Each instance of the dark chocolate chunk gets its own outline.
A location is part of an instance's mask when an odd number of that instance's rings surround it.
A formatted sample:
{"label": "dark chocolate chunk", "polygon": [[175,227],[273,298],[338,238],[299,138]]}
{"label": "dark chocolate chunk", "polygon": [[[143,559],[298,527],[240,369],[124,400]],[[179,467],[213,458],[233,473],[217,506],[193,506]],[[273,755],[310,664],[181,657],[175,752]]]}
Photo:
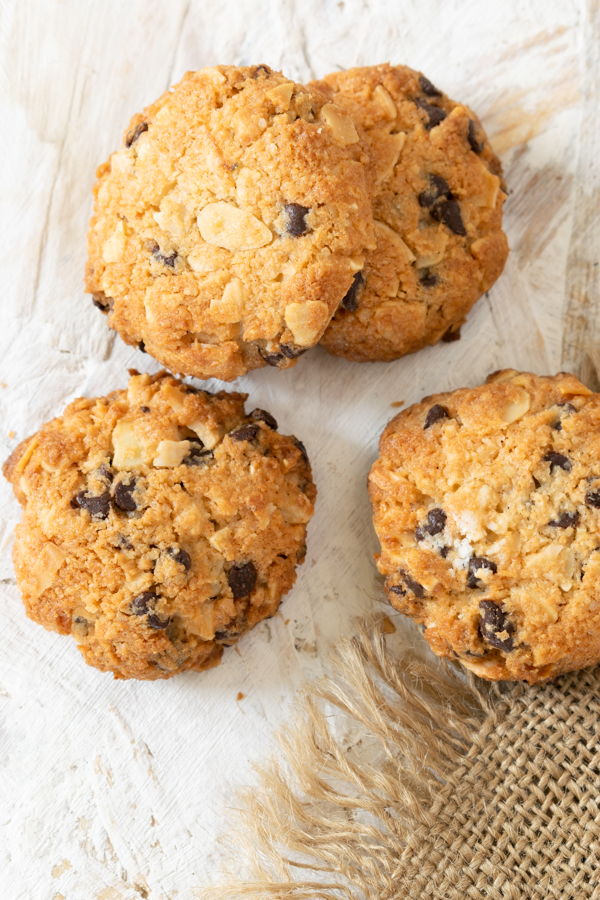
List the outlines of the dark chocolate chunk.
{"label": "dark chocolate chunk", "polygon": [[433,85],[431,81],[423,75],[419,75],[419,82],[422,90],[427,96],[434,97],[438,97],[443,95],[439,89]]}
{"label": "dark chocolate chunk", "polygon": [[295,359],[306,353],[308,348],[303,348],[282,343],[280,347],[281,354],[288,359]]}
{"label": "dark chocolate chunk", "polygon": [[145,344],[143,340],[138,343],[138,349],[143,353],[147,353],[146,349],[145,348]]}
{"label": "dark chocolate chunk", "polygon": [[433,536],[442,532],[446,524],[447,517],[445,511],[440,508],[434,508],[428,512],[426,519],[420,524],[416,530],[416,537],[417,541],[424,540],[427,535]]}
{"label": "dark chocolate chunk", "polygon": [[308,463],[308,455],[304,444],[298,439],[294,436],[292,436],[292,441],[300,451],[305,461]]}
{"label": "dark chocolate chunk", "polygon": [[418,199],[420,206],[427,208],[431,208],[438,200],[453,197],[448,184],[441,176],[433,174],[429,174],[429,187],[419,195]]}
{"label": "dark chocolate chunk", "polygon": [[87,510],[93,518],[100,519],[106,519],[109,513],[110,505],[110,495],[108,491],[98,496],[91,496],[85,491],[80,491],[71,501],[71,507],[83,509]]}
{"label": "dark chocolate chunk", "polygon": [[453,331],[453,326],[450,326],[447,331],[443,335],[441,340],[446,343],[454,342],[460,340],[461,336],[461,332],[460,327]]}
{"label": "dark chocolate chunk", "polygon": [[484,150],[485,141],[479,139],[479,130],[476,124],[473,120],[469,120],[468,133],[468,142],[471,148],[476,154],[480,154]]}
{"label": "dark chocolate chunk", "polygon": [[191,559],[189,553],[183,549],[168,548],[166,552],[171,556],[174,561],[182,565],[187,573],[189,572],[191,565]]}
{"label": "dark chocolate chunk", "polygon": [[436,219],[448,227],[451,231],[460,236],[466,236],[467,232],[463,222],[459,203],[454,199],[444,199],[436,202],[431,210],[431,215]]}
{"label": "dark chocolate chunk", "polygon": [[153,610],[156,603],[157,597],[153,591],[147,591],[139,594],[132,600],[130,606],[132,613],[138,616],[146,615],[151,610]]}
{"label": "dark chocolate chunk", "polygon": [[469,561],[467,578],[466,583],[467,587],[473,589],[484,587],[483,582],[478,578],[476,573],[483,569],[487,569],[493,573],[497,573],[497,567],[494,562],[484,557],[472,557]]}
{"label": "dark chocolate chunk", "polygon": [[257,578],[257,570],[252,562],[233,565],[229,571],[228,576],[228,583],[233,595],[234,599],[239,599],[247,596],[251,593],[255,586]]}
{"label": "dark chocolate chunk", "polygon": [[431,130],[442,122],[446,118],[447,114],[442,108],[432,105],[423,100],[417,99],[414,103],[427,115],[428,120],[425,126],[426,130]]}
{"label": "dark chocolate chunk", "polygon": [[359,307],[359,295],[364,282],[363,276],[360,270],[353,275],[353,282],[350,288],[342,300],[341,304],[347,311],[354,312]]}
{"label": "dark chocolate chunk", "polygon": [[450,549],[450,547],[446,546],[442,546],[439,551],[442,558],[446,558]]}
{"label": "dark chocolate chunk", "polygon": [[137,504],[132,495],[136,487],[136,479],[132,478],[127,482],[121,481],[115,486],[113,496],[113,501],[116,506],[122,510],[131,512],[137,510]]}
{"label": "dark chocolate chunk", "polygon": [[204,465],[214,458],[214,454],[212,450],[208,450],[204,449],[204,443],[198,438],[190,439],[190,449],[188,455],[182,460],[182,464],[189,467],[199,466]]}
{"label": "dark chocolate chunk", "polygon": [[262,76],[269,77],[271,73],[271,71],[269,67],[265,65],[260,65],[255,67],[252,73],[252,78],[256,79]]}
{"label": "dark chocolate chunk", "polygon": [[151,628],[155,630],[161,630],[166,629],[169,625],[171,621],[170,616],[166,619],[161,619],[158,615],[154,614],[148,614],[147,619],[147,625]]}
{"label": "dark chocolate chunk", "polygon": [[424,430],[427,429],[437,422],[445,418],[451,418],[445,408],[438,404],[434,404],[428,411],[425,419]]}
{"label": "dark chocolate chunk", "polygon": [[286,223],[285,229],[287,234],[296,237],[306,234],[310,229],[305,220],[306,215],[310,212],[310,208],[301,205],[296,203],[285,203],[284,208]]}
{"label": "dark chocolate chunk", "polygon": [[482,600],[479,604],[479,608],[482,614],[479,625],[479,632],[484,641],[496,648],[507,652],[514,650],[514,641],[512,636],[515,630],[514,626],[509,620],[500,605],[490,600]]}
{"label": "dark chocolate chunk", "polygon": [[178,255],[177,251],[173,251],[170,255],[165,255],[161,250],[158,244],[155,241],[152,245],[152,255],[157,261],[170,268],[174,268]]}
{"label": "dark chocolate chunk", "polygon": [[125,536],[119,533],[115,538],[117,546],[122,549],[129,550],[133,549],[133,546]]}
{"label": "dark chocolate chunk", "polygon": [[263,352],[263,350],[259,348],[259,352],[262,357],[267,364],[272,367],[279,367],[279,363],[285,359],[283,353],[271,353],[271,354]]}
{"label": "dark chocolate chunk", "polygon": [[148,124],[145,122],[140,122],[136,127],[132,129],[128,132],[126,137],[125,146],[128,148],[139,138],[142,133],[148,131]]}
{"label": "dark chocolate chunk", "polygon": [[102,463],[99,468],[98,471],[100,477],[108,482],[108,483],[112,483],[114,477],[109,465]]}
{"label": "dark chocolate chunk", "polygon": [[406,590],[400,585],[394,585],[389,588],[389,592],[398,596],[402,597],[406,596]]}
{"label": "dark chocolate chunk", "polygon": [[278,429],[278,424],[275,418],[271,414],[266,411],[259,408],[255,408],[250,414],[250,417],[257,421],[261,421],[265,423],[268,427],[275,431]]}
{"label": "dark chocolate chunk", "polygon": [[585,496],[585,503],[589,506],[595,508],[600,508],[600,490],[595,491],[588,491]]}
{"label": "dark chocolate chunk", "polygon": [[92,295],[92,301],[94,306],[106,314],[109,312],[112,305],[112,298],[107,297],[104,292],[97,292]]}
{"label": "dark chocolate chunk", "polygon": [[554,451],[551,451],[543,457],[543,461],[546,461],[550,463],[550,473],[557,467],[567,471],[571,471],[572,465],[569,459],[564,455]]}
{"label": "dark chocolate chunk", "polygon": [[151,411],[150,408],[150,407],[144,405],[140,407],[141,412],[145,413],[149,413]]}
{"label": "dark chocolate chunk", "polygon": [[254,424],[245,425],[238,428],[229,433],[230,438],[236,442],[249,441],[255,440],[260,432],[259,426]]}
{"label": "dark chocolate chunk", "polygon": [[[568,416],[577,411],[573,405],[567,401],[563,401],[556,404],[560,409],[560,414],[561,420],[564,416]],[[554,430],[561,431],[562,429],[562,423],[560,419],[552,426]]]}
{"label": "dark chocolate chunk", "polygon": [[424,599],[425,593],[423,586],[411,578],[411,576],[403,570],[400,570],[400,575],[404,583],[409,590],[419,599]]}
{"label": "dark chocolate chunk", "polygon": [[576,511],[572,513],[565,512],[561,513],[557,519],[548,522],[549,526],[557,527],[563,529],[570,527],[575,527],[579,521],[579,513]]}
{"label": "dark chocolate chunk", "polygon": [[439,276],[434,273],[432,273],[430,269],[426,268],[420,270],[419,274],[419,278],[420,284],[427,288],[433,287],[437,285],[440,281]]}

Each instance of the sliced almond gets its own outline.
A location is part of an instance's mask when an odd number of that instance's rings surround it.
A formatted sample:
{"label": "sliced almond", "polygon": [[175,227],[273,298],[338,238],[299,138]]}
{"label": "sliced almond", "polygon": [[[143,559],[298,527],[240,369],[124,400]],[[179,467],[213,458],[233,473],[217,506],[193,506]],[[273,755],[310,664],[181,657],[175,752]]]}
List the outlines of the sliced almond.
{"label": "sliced almond", "polygon": [[393,243],[402,260],[409,263],[415,261],[416,257],[397,232],[396,232],[386,224],[376,219],[375,224],[378,236]]}
{"label": "sliced almond", "polygon": [[47,543],[36,557],[28,574],[28,585],[32,590],[33,598],[37,598],[55,582],[57,574],[62,565],[67,558],[67,554],[58,547],[51,543]]}
{"label": "sliced almond", "polygon": [[355,126],[348,114],[339,107],[332,103],[328,103],[323,106],[321,110],[322,117],[331,130],[334,139],[345,146],[357,142],[359,139]]}
{"label": "sliced almond", "polygon": [[102,247],[102,257],[106,263],[114,263],[119,261],[122,257],[125,250],[126,238],[123,220],[119,220],[112,234],[104,243]]}
{"label": "sliced almond", "polygon": [[199,420],[188,424],[187,427],[195,433],[203,443],[206,449],[210,450],[214,448],[221,438],[221,432],[217,427],[206,421]]}
{"label": "sliced almond", "polygon": [[179,441],[167,440],[162,440],[158,445],[157,454],[153,460],[154,467],[176,467],[180,465],[184,457],[188,455],[190,447],[190,440]]}
{"label": "sliced almond", "polygon": [[392,176],[397,163],[406,141],[406,135],[403,131],[398,133],[378,136],[376,141],[377,151],[375,163],[376,167],[376,180],[378,187],[385,182]]}
{"label": "sliced almond", "polygon": [[514,399],[507,404],[502,411],[501,418],[506,424],[510,424],[516,421],[526,414],[530,407],[531,398],[528,392],[523,388],[517,385],[515,388],[515,394]]}
{"label": "sliced almond", "polygon": [[387,90],[381,85],[377,85],[373,92],[374,97],[382,107],[386,116],[391,119],[395,119],[397,115],[397,108],[393,99]]}
{"label": "sliced almond", "polygon": [[322,335],[331,317],[328,305],[320,301],[307,301],[303,303],[291,303],[287,305],[284,316],[287,325],[294,337],[294,341],[301,346],[314,346]]}
{"label": "sliced almond", "polygon": [[226,285],[221,297],[212,298],[210,306],[210,314],[215,321],[221,324],[230,324],[239,322],[242,317],[243,301],[244,297],[243,290],[243,284],[239,278],[235,277]]}
{"label": "sliced almond", "polygon": [[562,395],[574,395],[589,396],[593,392],[580,382],[574,375],[566,373],[562,376],[561,381],[558,386],[559,390]]}
{"label": "sliced almond", "polygon": [[482,161],[478,159],[481,170],[480,176],[481,180],[481,186],[477,193],[471,196],[470,199],[475,206],[492,208],[496,205],[499,189],[500,191],[500,181],[498,177],[489,171]]}
{"label": "sliced almond", "polygon": [[266,93],[267,98],[268,98],[279,107],[285,110],[289,108],[290,103],[294,90],[294,82],[288,82],[279,85]]}
{"label": "sliced almond", "polygon": [[220,201],[205,207],[196,218],[202,238],[209,244],[233,251],[240,251],[260,248],[271,242],[273,236],[268,227],[251,213],[224,201]]}
{"label": "sliced almond", "polygon": [[135,434],[132,423],[120,421],[115,427],[112,434],[112,442],[114,451],[113,456],[113,467],[118,470],[123,469],[127,469],[142,465],[144,461],[143,456],[144,447]]}

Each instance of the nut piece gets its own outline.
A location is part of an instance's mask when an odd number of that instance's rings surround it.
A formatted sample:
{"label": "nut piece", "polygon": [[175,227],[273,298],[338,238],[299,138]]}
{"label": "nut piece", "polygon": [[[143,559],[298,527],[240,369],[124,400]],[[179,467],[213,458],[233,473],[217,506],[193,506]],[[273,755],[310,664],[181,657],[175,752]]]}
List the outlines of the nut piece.
{"label": "nut piece", "polygon": [[312,346],[318,341],[325,329],[331,317],[327,304],[320,301],[308,301],[304,303],[289,303],[285,310],[285,320],[294,337],[294,342],[301,346]]}
{"label": "nut piece", "polygon": [[211,245],[234,251],[256,249],[270,243],[273,236],[268,227],[247,210],[243,210],[227,202],[219,201],[205,207],[197,217],[197,222],[202,238]]}
{"label": "nut piece", "polygon": [[210,305],[210,314],[215,321],[222,324],[230,324],[239,322],[242,316],[243,298],[243,284],[239,278],[235,277],[225,286],[223,293],[220,298],[213,298]]}
{"label": "nut piece", "polygon": [[153,461],[154,467],[176,467],[180,465],[184,457],[188,455],[190,448],[190,440],[179,441],[163,440],[159,444],[157,450],[157,454]]}
{"label": "nut piece", "polygon": [[416,258],[410,249],[398,234],[385,223],[375,220],[375,224],[378,239],[389,240],[394,246],[403,262],[412,263]]}
{"label": "nut piece", "polygon": [[287,110],[289,107],[294,88],[294,82],[289,82],[287,83],[281,84],[266,93],[267,97],[280,108]]}
{"label": "nut piece", "polygon": [[112,434],[112,442],[114,450],[112,466],[116,469],[128,469],[143,464],[143,446],[136,437],[132,423],[121,421],[115,427]]}
{"label": "nut piece", "polygon": [[104,243],[102,249],[102,257],[106,263],[111,263],[118,262],[124,254],[126,238],[123,221],[119,220],[112,235]]}
{"label": "nut piece", "polygon": [[481,190],[476,194],[472,195],[471,201],[475,206],[482,207],[494,208],[496,204],[498,195],[500,188],[500,181],[498,177],[489,171],[485,165],[478,159],[481,169]]}
{"label": "nut piece", "polygon": [[525,389],[517,385],[515,388],[516,395],[515,399],[507,404],[501,414],[501,418],[505,423],[510,424],[516,421],[524,415],[529,410],[530,404],[530,395]]}
{"label": "nut piece", "polygon": [[377,153],[375,178],[378,187],[388,180],[392,175],[406,141],[406,135],[403,131],[396,134],[382,135],[377,138]]}
{"label": "nut piece", "polygon": [[395,119],[397,114],[397,109],[393,99],[387,90],[381,85],[377,85],[373,92],[373,95],[381,105],[387,117],[391,119]]}
{"label": "nut piece", "polygon": [[200,420],[200,421],[189,423],[188,427],[195,433],[202,442],[204,446],[207,450],[213,450],[221,438],[221,432],[217,427],[213,427],[207,422]]}
{"label": "nut piece", "polygon": [[345,111],[334,104],[328,103],[323,106],[321,110],[322,117],[331,130],[334,139],[343,145],[351,144],[357,142],[359,139],[356,129],[352,121]]}
{"label": "nut piece", "polygon": [[51,543],[47,543],[43,548],[37,557],[28,578],[28,584],[32,598],[36,599],[55,582],[57,574],[67,556],[62,549]]}

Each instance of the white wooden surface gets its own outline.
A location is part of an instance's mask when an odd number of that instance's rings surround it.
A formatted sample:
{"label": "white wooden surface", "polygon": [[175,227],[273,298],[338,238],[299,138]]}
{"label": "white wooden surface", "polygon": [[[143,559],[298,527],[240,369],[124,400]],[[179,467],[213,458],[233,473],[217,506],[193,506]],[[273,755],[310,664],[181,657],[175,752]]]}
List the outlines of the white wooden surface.
{"label": "white wooden surface", "polygon": [[249,0],[5,0],[0,9],[0,188],[3,273],[0,301],[0,457],[77,395],[101,393],[125,384],[127,366],[156,370],[151,360],[115,338],[81,289],[94,169],[119,143],[128,119],[189,69],[220,63],[267,63],[302,81],[330,70],[390,60],[424,70],[431,80],[478,111],[504,163],[511,194],[505,211],[512,253],[503,278],[472,312],[460,342],[433,348],[392,364],[354,365],[314,350],[288,373],[262,369],[235,384],[250,393],[252,404],[273,410],[283,432],[294,432],[308,445],[319,490],[317,512],[310,527],[308,560],[279,614],[226,653],[222,666],[204,675],[187,674],[163,683],[118,683],[84,665],[73,641],[44,631],[24,616],[11,569],[11,533],[20,511],[6,484],[0,484],[0,647],[0,897],[4,900],[171,900],[199,896],[219,854],[214,840],[234,786],[250,778],[251,763],[264,755],[302,680],[320,675],[328,647],[353,628],[353,616],[372,610],[381,594],[371,555],[376,549],[365,486],[380,430],[393,413],[392,401],[412,402],[431,392],[480,382],[493,369],[510,365],[549,374],[565,363],[591,377],[595,358],[599,249],[598,0]]}

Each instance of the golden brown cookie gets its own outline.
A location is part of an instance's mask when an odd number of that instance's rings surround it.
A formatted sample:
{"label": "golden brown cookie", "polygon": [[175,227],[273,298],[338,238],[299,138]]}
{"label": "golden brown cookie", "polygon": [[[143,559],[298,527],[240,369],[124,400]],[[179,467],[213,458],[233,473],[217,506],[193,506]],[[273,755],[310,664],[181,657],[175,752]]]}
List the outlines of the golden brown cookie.
{"label": "golden brown cookie", "polygon": [[200,392],[163,372],[155,376],[133,374],[127,390],[94,399],[79,399],[68,406],[62,416],[44,425],[37,434],[20,444],[3,468],[23,508],[22,522],[17,526],[13,561],[28,616],[51,630],[73,635],[87,663],[121,678],[158,679],[189,669],[201,671],[219,663],[223,649],[263,619],[273,615],[295,579],[295,566],[304,560],[306,532],[316,494],[305,449],[296,438],[278,435],[276,419],[261,409],[244,414],[245,394]]}
{"label": "golden brown cookie", "polygon": [[139,345],[174,371],[202,378],[215,377],[229,381],[254,368],[270,365],[288,369],[305,350],[316,344],[364,262],[365,248],[374,246],[370,156],[347,113],[316,93],[265,67],[218,67],[188,73],[178,84],[131,121],[122,148],[98,169],[94,213],[89,230],[86,286],[97,306],[108,314],[108,322],[129,344]]}
{"label": "golden brown cookie", "polygon": [[320,342],[332,354],[356,361],[392,360],[440,340],[455,340],[470,308],[501,274],[508,254],[507,240],[502,230],[502,208],[506,193],[499,161],[492,150],[477,116],[465,106],[453,102],[422,75],[406,67],[383,65],[337,72],[310,86],[350,113],[360,135],[366,139],[374,156],[376,185],[374,205],[377,245],[367,256],[364,268],[355,274],[354,283]]}
{"label": "golden brown cookie", "polygon": [[600,394],[592,393],[571,374],[544,377],[507,370],[491,375],[486,385],[425,398],[393,419],[382,434],[379,458],[369,474],[375,527],[382,547],[377,566],[386,577],[386,596],[396,608],[425,626],[425,637],[437,655],[459,659],[467,668],[487,679],[541,681],[600,661]]}

